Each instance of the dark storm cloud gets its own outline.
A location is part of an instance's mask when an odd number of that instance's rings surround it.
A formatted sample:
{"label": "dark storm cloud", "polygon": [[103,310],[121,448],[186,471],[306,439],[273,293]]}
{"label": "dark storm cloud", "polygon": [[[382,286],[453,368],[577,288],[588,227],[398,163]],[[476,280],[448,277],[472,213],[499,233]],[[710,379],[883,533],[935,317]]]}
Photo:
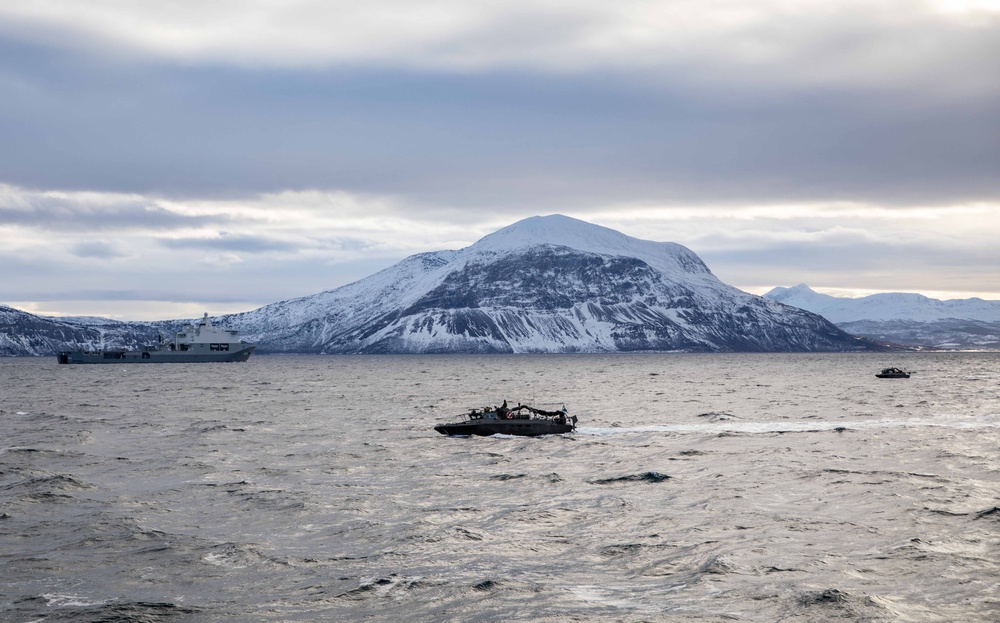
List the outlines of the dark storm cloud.
{"label": "dark storm cloud", "polygon": [[[450,73],[361,68],[333,70],[241,69],[232,67],[102,64],[84,55],[70,55],[7,41],[0,51],[10,61],[0,81],[0,167],[4,182],[28,187],[108,190],[200,196],[229,196],[296,188],[327,188],[400,195],[437,204],[584,207],[612,201],[777,201],[821,197],[889,202],[962,201],[996,197],[1000,189],[1000,99],[993,91],[973,97],[942,97],[943,91],[968,87],[965,75],[939,84],[865,85],[738,80],[731,85],[697,83],[688,76],[698,66],[648,68],[649,74],[605,70],[557,74],[505,71]],[[966,74],[985,73],[988,53],[1000,58],[1000,33],[994,21],[975,34]],[[143,215],[150,220],[187,218],[153,212]]]}

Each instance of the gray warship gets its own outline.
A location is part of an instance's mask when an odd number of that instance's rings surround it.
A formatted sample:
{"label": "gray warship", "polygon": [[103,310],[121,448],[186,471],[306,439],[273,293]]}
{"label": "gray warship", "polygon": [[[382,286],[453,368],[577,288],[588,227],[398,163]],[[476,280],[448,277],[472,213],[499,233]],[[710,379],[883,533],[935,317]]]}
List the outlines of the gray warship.
{"label": "gray warship", "polygon": [[569,416],[565,406],[560,410],[548,411],[521,404],[509,409],[505,400],[501,407],[484,407],[480,409],[473,409],[458,422],[437,425],[433,428],[442,434],[454,436],[487,436],[497,434],[504,434],[520,436],[537,436],[572,432],[575,428],[577,416]]}
{"label": "gray warship", "polygon": [[61,364],[163,363],[230,362],[246,362],[257,346],[239,341],[236,331],[213,326],[207,312],[197,325],[187,324],[169,342],[161,339],[159,344],[147,346],[139,350],[64,351],[57,354],[57,361]]}

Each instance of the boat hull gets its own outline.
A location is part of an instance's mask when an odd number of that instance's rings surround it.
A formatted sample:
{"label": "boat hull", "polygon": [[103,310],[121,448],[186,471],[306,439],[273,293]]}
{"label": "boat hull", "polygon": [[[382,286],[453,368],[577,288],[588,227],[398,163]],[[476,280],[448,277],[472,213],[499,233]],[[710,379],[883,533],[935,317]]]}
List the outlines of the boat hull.
{"label": "boat hull", "polygon": [[438,425],[434,427],[439,433],[452,436],[488,436],[498,434],[503,434],[521,436],[536,436],[567,433],[574,431],[574,426],[568,423],[562,424],[552,421],[530,419],[522,420],[493,420],[478,422],[462,422]]}
{"label": "boat hull", "polygon": [[105,351],[88,352],[84,351],[73,351],[61,352],[57,355],[57,359],[60,364],[111,364],[134,363],[190,363],[213,362],[246,362],[254,350],[256,345],[246,345],[238,350],[222,351],[215,351],[207,349],[173,350]]}

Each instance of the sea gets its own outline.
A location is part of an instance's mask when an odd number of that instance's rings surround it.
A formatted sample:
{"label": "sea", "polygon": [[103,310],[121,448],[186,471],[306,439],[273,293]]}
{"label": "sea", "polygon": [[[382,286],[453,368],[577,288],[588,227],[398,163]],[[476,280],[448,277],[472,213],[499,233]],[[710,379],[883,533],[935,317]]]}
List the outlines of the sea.
{"label": "sea", "polygon": [[[1000,353],[894,353],[888,354],[674,354],[439,356],[255,356],[243,364],[58,365],[53,357],[0,359],[0,622],[272,622],[303,621],[416,622],[823,622],[1000,622]],[[446,437],[432,428],[469,410],[504,402],[566,409],[579,420],[574,433],[541,437]],[[914,371],[910,379],[876,379],[875,372],[892,365]]]}

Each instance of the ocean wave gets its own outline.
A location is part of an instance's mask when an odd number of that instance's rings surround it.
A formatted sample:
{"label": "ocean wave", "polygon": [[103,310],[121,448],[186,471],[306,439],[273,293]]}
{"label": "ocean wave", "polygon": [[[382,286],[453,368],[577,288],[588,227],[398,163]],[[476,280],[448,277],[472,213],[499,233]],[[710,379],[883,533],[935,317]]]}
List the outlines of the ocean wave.
{"label": "ocean wave", "polygon": [[209,564],[230,569],[243,569],[258,566],[286,566],[288,563],[265,554],[253,545],[237,543],[225,543],[213,547],[211,551],[204,554],[201,559]]}
{"label": "ocean wave", "polygon": [[593,479],[588,482],[595,484],[612,484],[626,482],[633,482],[656,483],[662,482],[671,478],[670,476],[662,473],[651,471],[617,477],[613,477],[600,479]]}
{"label": "ocean wave", "polygon": [[44,492],[59,491],[72,491],[92,489],[96,488],[94,485],[84,482],[68,474],[52,474],[54,475],[38,476],[30,478],[3,487],[1,488],[7,490],[26,489],[35,491],[40,490]]}
{"label": "ocean wave", "polygon": [[[30,621],[68,621],[115,623],[160,623],[176,618],[186,618],[201,613],[202,609],[169,602],[137,601],[122,601],[115,599],[98,599],[74,594],[44,593],[35,597],[24,598],[14,603],[12,610],[5,612],[0,609],[0,615],[21,615],[15,620]],[[41,607],[37,606],[34,602],[41,602]],[[40,614],[39,618],[29,618]]]}
{"label": "ocean wave", "polygon": [[425,584],[421,577],[407,576],[400,576],[393,573],[383,577],[374,577],[362,578],[358,587],[341,593],[335,596],[335,599],[343,599],[355,601],[386,597],[399,590],[410,590],[423,587]]}

